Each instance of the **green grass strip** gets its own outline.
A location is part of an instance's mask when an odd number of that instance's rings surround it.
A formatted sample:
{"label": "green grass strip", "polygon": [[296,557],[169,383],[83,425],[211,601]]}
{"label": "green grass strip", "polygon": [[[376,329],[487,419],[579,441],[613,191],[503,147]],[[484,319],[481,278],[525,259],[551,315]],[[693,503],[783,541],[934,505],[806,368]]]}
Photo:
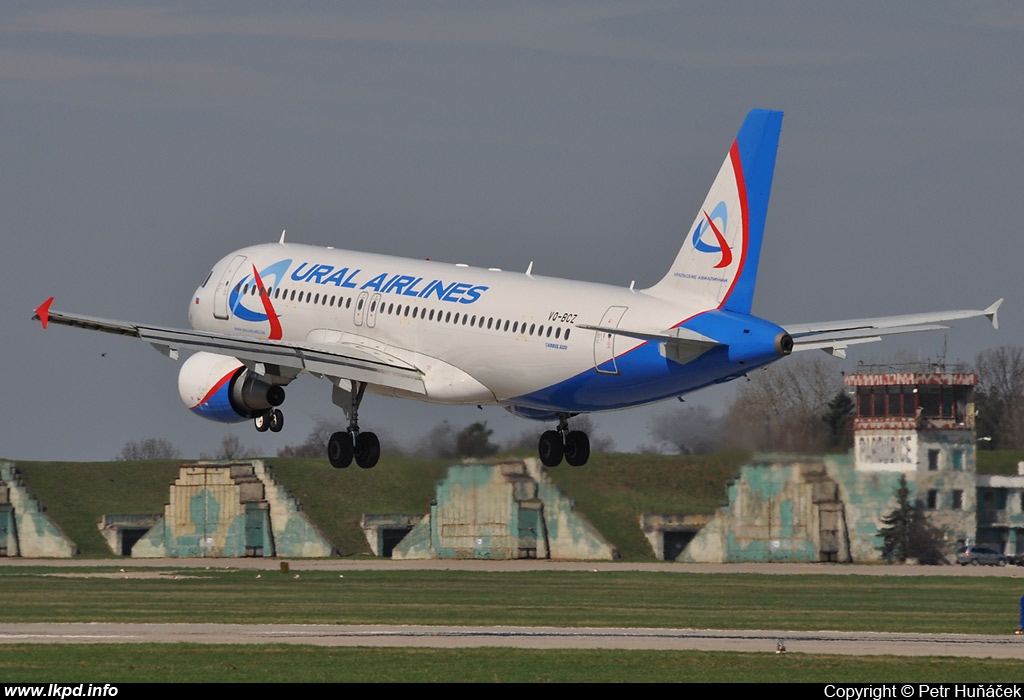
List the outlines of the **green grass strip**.
{"label": "green grass strip", "polygon": [[175,622],[576,626],[709,628],[1007,634],[1017,628],[1024,580],[1002,576],[981,577],[826,575],[699,574],[658,572],[625,572],[305,571],[295,575],[274,571],[185,569],[178,571],[137,570],[139,577],[110,568],[93,576],[82,570],[0,568],[0,622]]}
{"label": "green grass strip", "polygon": [[531,650],[492,648],[454,649],[367,648],[261,645],[140,644],[136,645],[0,645],[0,682],[112,683],[123,682],[690,682],[799,682],[924,683],[1024,682],[1024,665],[1016,660],[972,659],[941,657],[855,657],[831,655],[679,651]]}

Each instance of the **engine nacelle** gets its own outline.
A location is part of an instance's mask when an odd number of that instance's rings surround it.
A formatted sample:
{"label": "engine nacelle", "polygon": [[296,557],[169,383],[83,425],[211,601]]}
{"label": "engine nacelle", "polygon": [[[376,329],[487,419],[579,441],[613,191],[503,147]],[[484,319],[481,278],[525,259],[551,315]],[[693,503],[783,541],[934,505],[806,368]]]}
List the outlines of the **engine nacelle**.
{"label": "engine nacelle", "polygon": [[269,382],[251,372],[240,362],[232,357],[203,352],[198,352],[187,359],[182,365],[178,380],[179,394],[185,406],[198,415],[217,422],[233,423],[251,419],[284,402],[285,394],[283,387]]}

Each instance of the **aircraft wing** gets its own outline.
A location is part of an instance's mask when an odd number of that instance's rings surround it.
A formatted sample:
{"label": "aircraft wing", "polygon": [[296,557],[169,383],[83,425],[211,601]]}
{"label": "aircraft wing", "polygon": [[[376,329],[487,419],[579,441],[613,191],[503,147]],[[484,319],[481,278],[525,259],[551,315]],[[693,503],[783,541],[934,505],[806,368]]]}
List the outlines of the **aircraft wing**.
{"label": "aircraft wing", "polygon": [[347,344],[313,345],[225,335],[187,329],[176,329],[50,311],[51,298],[36,310],[33,319],[41,322],[44,328],[51,323],[137,338],[145,341],[172,359],[177,359],[179,349],[205,351],[234,357],[254,369],[258,365],[285,368],[294,376],[300,372],[364,382],[425,394],[422,371],[412,365],[381,351]]}
{"label": "aircraft wing", "polygon": [[783,327],[794,339],[794,351],[819,349],[841,358],[846,356],[846,348],[850,345],[879,341],[887,335],[945,329],[949,326],[940,325],[949,321],[983,316],[989,319],[994,328],[998,328],[998,309],[1004,299],[1000,299],[984,310],[957,310],[874,318],[804,324],[790,324]]}

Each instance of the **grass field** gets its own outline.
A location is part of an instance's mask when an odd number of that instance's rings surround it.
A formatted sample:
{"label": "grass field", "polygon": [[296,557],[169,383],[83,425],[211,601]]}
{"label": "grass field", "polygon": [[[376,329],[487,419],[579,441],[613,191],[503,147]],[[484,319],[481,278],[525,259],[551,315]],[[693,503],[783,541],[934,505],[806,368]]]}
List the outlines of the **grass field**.
{"label": "grass field", "polygon": [[624,626],[741,629],[855,630],[1005,634],[1016,628],[1024,580],[1004,577],[909,577],[813,575],[701,574],[649,572],[589,572],[345,571],[303,571],[300,576],[268,572],[193,569],[154,578],[89,577],[79,570],[57,574],[51,569],[4,568],[0,570],[0,622],[182,622],[489,625]]}
{"label": "grass field", "polygon": [[63,682],[67,683],[154,682],[690,682],[917,683],[1024,682],[1024,663],[1014,660],[939,658],[855,657],[809,654],[765,654],[674,651],[471,649],[420,649],[332,648],[291,645],[242,646],[141,644],[137,645],[0,645],[0,682]]}
{"label": "grass field", "polygon": [[[147,578],[123,577],[115,566],[97,570],[6,567],[0,569],[0,622],[69,621],[500,625],[634,626],[718,628],[858,630],[1011,634],[1017,624],[1024,579],[985,577],[701,574],[624,572],[567,572],[345,571],[304,571],[298,576],[247,570],[187,569]],[[50,682],[177,681],[720,681],[917,682],[1024,681],[1024,664],[1019,661],[934,658],[855,657],[656,651],[548,651],[501,649],[386,649],[289,646],[105,645],[0,645],[0,680]]]}

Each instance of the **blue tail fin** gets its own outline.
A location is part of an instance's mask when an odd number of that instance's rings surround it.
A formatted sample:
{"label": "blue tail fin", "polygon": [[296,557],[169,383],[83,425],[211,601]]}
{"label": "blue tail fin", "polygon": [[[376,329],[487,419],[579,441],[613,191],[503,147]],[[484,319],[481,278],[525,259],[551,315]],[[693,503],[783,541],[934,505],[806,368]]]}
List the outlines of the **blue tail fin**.
{"label": "blue tail fin", "polygon": [[674,262],[665,277],[645,292],[674,301],[693,300],[706,309],[719,308],[749,315],[751,309],[783,114],[775,111],[753,110],[747,116]]}

